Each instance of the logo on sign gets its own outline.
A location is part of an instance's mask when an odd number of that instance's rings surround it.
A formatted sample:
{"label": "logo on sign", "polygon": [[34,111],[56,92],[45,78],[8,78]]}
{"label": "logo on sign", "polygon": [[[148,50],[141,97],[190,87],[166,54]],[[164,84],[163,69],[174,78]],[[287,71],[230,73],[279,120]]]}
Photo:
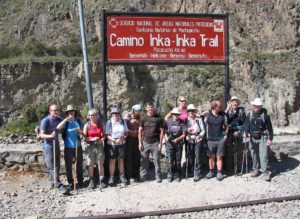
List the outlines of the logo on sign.
{"label": "logo on sign", "polygon": [[119,23],[115,20],[117,19],[112,18],[109,20],[109,24],[112,28],[116,28],[118,24]]}
{"label": "logo on sign", "polygon": [[224,30],[224,21],[222,20],[214,20],[214,32],[223,32]]}

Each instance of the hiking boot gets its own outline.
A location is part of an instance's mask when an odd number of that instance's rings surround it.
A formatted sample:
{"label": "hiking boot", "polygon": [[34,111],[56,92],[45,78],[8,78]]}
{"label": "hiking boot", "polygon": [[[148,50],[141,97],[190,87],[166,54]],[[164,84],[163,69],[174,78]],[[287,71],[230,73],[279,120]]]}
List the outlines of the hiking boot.
{"label": "hiking boot", "polygon": [[200,176],[194,176],[194,182],[198,182],[201,178]]}
{"label": "hiking boot", "polygon": [[107,188],[107,185],[104,181],[104,177],[99,177],[99,189],[106,188]]}
{"label": "hiking boot", "polygon": [[205,177],[207,179],[213,178],[214,175],[213,172],[209,172]]}
{"label": "hiking boot", "polygon": [[140,182],[141,182],[141,181],[140,177],[135,177],[134,176],[133,181],[137,183]]}
{"label": "hiking boot", "polygon": [[223,179],[222,173],[217,173],[216,180],[218,181],[222,181]]}
{"label": "hiking boot", "polygon": [[264,174],[263,172],[263,176],[262,179],[268,182],[272,181],[271,180],[271,173],[269,172],[265,172]]}
{"label": "hiking boot", "polygon": [[90,189],[94,189],[95,187],[94,179],[92,176],[89,181],[88,189],[89,188]]}
{"label": "hiking boot", "polygon": [[109,184],[111,187],[114,183],[114,177],[112,175],[109,179],[108,185]]}
{"label": "hiking boot", "polygon": [[260,174],[258,170],[256,169],[254,170],[253,170],[250,176],[253,177],[258,177]]}
{"label": "hiking boot", "polygon": [[176,182],[180,182],[181,180],[182,179],[178,176],[176,176],[174,180]]}
{"label": "hiking boot", "polygon": [[169,183],[173,181],[173,175],[169,174],[168,173],[167,180]]}
{"label": "hiking boot", "polygon": [[160,176],[156,176],[156,181],[157,183],[161,183],[162,181],[161,177]]}

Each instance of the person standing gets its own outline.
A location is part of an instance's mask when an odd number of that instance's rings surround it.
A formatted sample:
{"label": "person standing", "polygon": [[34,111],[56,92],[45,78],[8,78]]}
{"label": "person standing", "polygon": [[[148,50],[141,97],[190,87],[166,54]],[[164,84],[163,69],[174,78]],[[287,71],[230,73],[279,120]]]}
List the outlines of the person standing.
{"label": "person standing", "polygon": [[246,121],[245,125],[247,134],[250,134],[250,143],[249,148],[251,153],[253,165],[253,170],[250,177],[257,177],[262,173],[264,181],[271,181],[271,172],[267,171],[268,161],[268,153],[267,155],[268,147],[272,146],[273,134],[273,130],[271,121],[270,117],[267,113],[267,110],[263,106],[262,100],[259,98],[255,98],[255,100],[251,102],[253,108],[247,115]]}
{"label": "person standing", "polygon": [[168,157],[169,166],[168,177],[168,182],[172,182],[174,180],[178,182],[180,181],[181,177],[181,161],[182,153],[181,155],[183,144],[183,140],[185,139],[186,133],[186,127],[183,121],[178,118],[181,114],[181,113],[178,108],[174,108],[171,112],[172,118],[171,118],[166,121],[165,128],[165,132],[167,133],[166,146]]}
{"label": "person standing", "polygon": [[76,163],[76,170],[77,182],[79,187],[83,187],[83,153],[81,143],[80,134],[83,127],[82,121],[78,115],[78,112],[73,105],[68,105],[65,113],[67,116],[62,122],[58,124],[57,129],[62,131],[62,139],[63,137],[65,147],[64,152],[65,165],[66,169],[67,179],[70,188],[74,188],[74,181],[72,172],[72,165],[74,158]]}
{"label": "person standing", "polygon": [[196,116],[197,110],[197,108],[193,105],[195,104],[189,104],[187,108],[187,109],[189,116],[187,119],[187,134],[186,138],[188,149],[188,155],[189,165],[193,170],[194,180],[195,182],[199,181],[202,176],[201,171],[201,160],[200,160],[203,144],[202,140],[205,134],[204,124],[203,123],[202,118]]}
{"label": "person standing", "polygon": [[116,159],[118,159],[118,168],[121,182],[126,186],[127,182],[125,175],[124,166],[124,161],[126,146],[126,139],[128,135],[128,128],[126,123],[121,117],[120,112],[118,108],[112,108],[111,113],[111,119],[106,122],[105,133],[107,137],[107,144],[109,151],[109,170],[110,176],[109,181],[109,185],[113,185],[115,183],[114,176],[115,171],[116,167]]}
{"label": "person standing", "polygon": [[103,128],[98,116],[98,111],[95,109],[90,109],[88,113],[89,119],[89,121],[84,125],[83,132],[82,132],[85,138],[86,144],[87,142],[86,154],[87,154],[86,158],[88,167],[89,185],[90,190],[95,188],[94,169],[94,165],[98,164],[99,176],[99,180],[101,183],[99,184],[100,190],[101,189],[107,186],[106,185],[104,181],[104,160],[105,158],[103,140]]}
{"label": "person standing", "polygon": [[[185,123],[188,117],[187,106],[187,101],[185,97],[181,96],[178,99],[178,107],[181,114],[179,118],[181,120]],[[172,117],[172,115],[171,110],[165,117],[165,121],[166,121]]]}
{"label": "person standing", "polygon": [[155,108],[153,102],[146,103],[146,115],[141,118],[139,126],[139,132],[138,136],[139,142],[139,148],[141,152],[141,161],[140,176],[142,181],[145,181],[147,176],[149,165],[149,153],[153,156],[155,168],[155,176],[157,184],[162,182],[161,176],[160,159],[160,153],[162,146],[162,142],[164,135],[164,121],[159,115],[155,114]]}
{"label": "person standing", "polygon": [[[59,110],[58,106],[53,104],[54,105],[50,105],[49,110],[49,115],[42,119],[40,126],[40,136],[43,140],[43,156],[48,170],[50,183],[50,189],[53,189],[55,184],[57,188],[61,188],[62,184],[59,177],[60,167],[60,155],[59,138],[58,133],[56,129],[57,125],[63,120],[63,118],[59,116]],[[55,159],[54,156],[54,149],[55,151]],[[54,164],[54,158],[55,160],[55,167]],[[54,176],[56,176],[56,179],[54,179]]]}
{"label": "person standing", "polygon": [[225,155],[224,166],[227,173],[228,174],[240,172],[241,164],[242,160],[243,144],[243,126],[246,119],[246,115],[244,107],[240,106],[239,99],[234,95],[230,100],[225,111],[228,117],[228,124],[229,130],[225,148]]}
{"label": "person standing", "polygon": [[138,135],[140,116],[141,109],[141,105],[137,104],[132,107],[131,117],[127,120],[128,131],[129,129],[128,134],[126,150],[125,157],[125,165],[126,177],[130,182],[130,178],[133,178],[137,183],[140,179],[139,173],[140,167],[140,155],[139,146]]}
{"label": "person standing", "polygon": [[223,166],[224,146],[224,141],[226,140],[228,131],[227,120],[226,114],[222,109],[222,104],[220,100],[216,99],[211,102],[211,109],[203,115],[205,115],[204,121],[206,125],[206,133],[209,152],[210,153],[209,164],[210,171],[206,176],[207,179],[214,177],[215,162],[216,157],[217,159],[217,175],[216,179],[220,182],[223,178],[222,171]]}

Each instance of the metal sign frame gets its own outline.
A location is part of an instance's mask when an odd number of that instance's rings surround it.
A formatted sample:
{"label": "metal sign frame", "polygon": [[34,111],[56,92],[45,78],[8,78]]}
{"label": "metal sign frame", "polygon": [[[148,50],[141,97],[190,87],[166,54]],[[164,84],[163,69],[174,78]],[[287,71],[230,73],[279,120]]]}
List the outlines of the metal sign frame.
{"label": "metal sign frame", "polygon": [[[102,80],[103,94],[103,116],[106,121],[107,117],[107,85],[106,66],[109,65],[171,65],[225,65],[224,86],[224,90],[225,102],[229,101],[229,18],[228,13],[224,14],[198,14],[194,13],[192,14],[164,13],[148,13],[136,12],[132,13],[126,12],[109,12],[102,9],[102,68],[103,76]],[[223,61],[168,61],[131,61],[118,61],[114,62],[108,61],[107,54],[107,20],[108,16],[148,17],[176,17],[199,18],[219,18],[225,20],[225,37],[224,48],[225,60]]]}

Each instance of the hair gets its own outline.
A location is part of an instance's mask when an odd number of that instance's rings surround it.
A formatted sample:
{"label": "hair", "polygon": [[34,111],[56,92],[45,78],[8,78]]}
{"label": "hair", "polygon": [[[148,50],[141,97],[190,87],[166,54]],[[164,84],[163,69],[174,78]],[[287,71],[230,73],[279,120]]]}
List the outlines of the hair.
{"label": "hair", "polygon": [[181,99],[183,99],[187,101],[185,97],[183,96],[179,96],[178,99],[179,103]]}
{"label": "hair", "polygon": [[56,107],[58,110],[58,105],[54,104],[51,104],[51,106],[50,104],[48,108],[49,112],[52,107]]}
{"label": "hair", "polygon": [[97,115],[98,113],[98,111],[94,108],[93,108],[89,110],[88,113],[89,114],[93,114]]}
{"label": "hair", "polygon": [[218,103],[222,103],[220,99],[216,99],[212,100],[210,105],[212,110],[216,109],[216,108],[218,105]]}
{"label": "hair", "polygon": [[148,106],[154,106],[154,103],[152,102],[147,102],[146,104],[146,108]]}

